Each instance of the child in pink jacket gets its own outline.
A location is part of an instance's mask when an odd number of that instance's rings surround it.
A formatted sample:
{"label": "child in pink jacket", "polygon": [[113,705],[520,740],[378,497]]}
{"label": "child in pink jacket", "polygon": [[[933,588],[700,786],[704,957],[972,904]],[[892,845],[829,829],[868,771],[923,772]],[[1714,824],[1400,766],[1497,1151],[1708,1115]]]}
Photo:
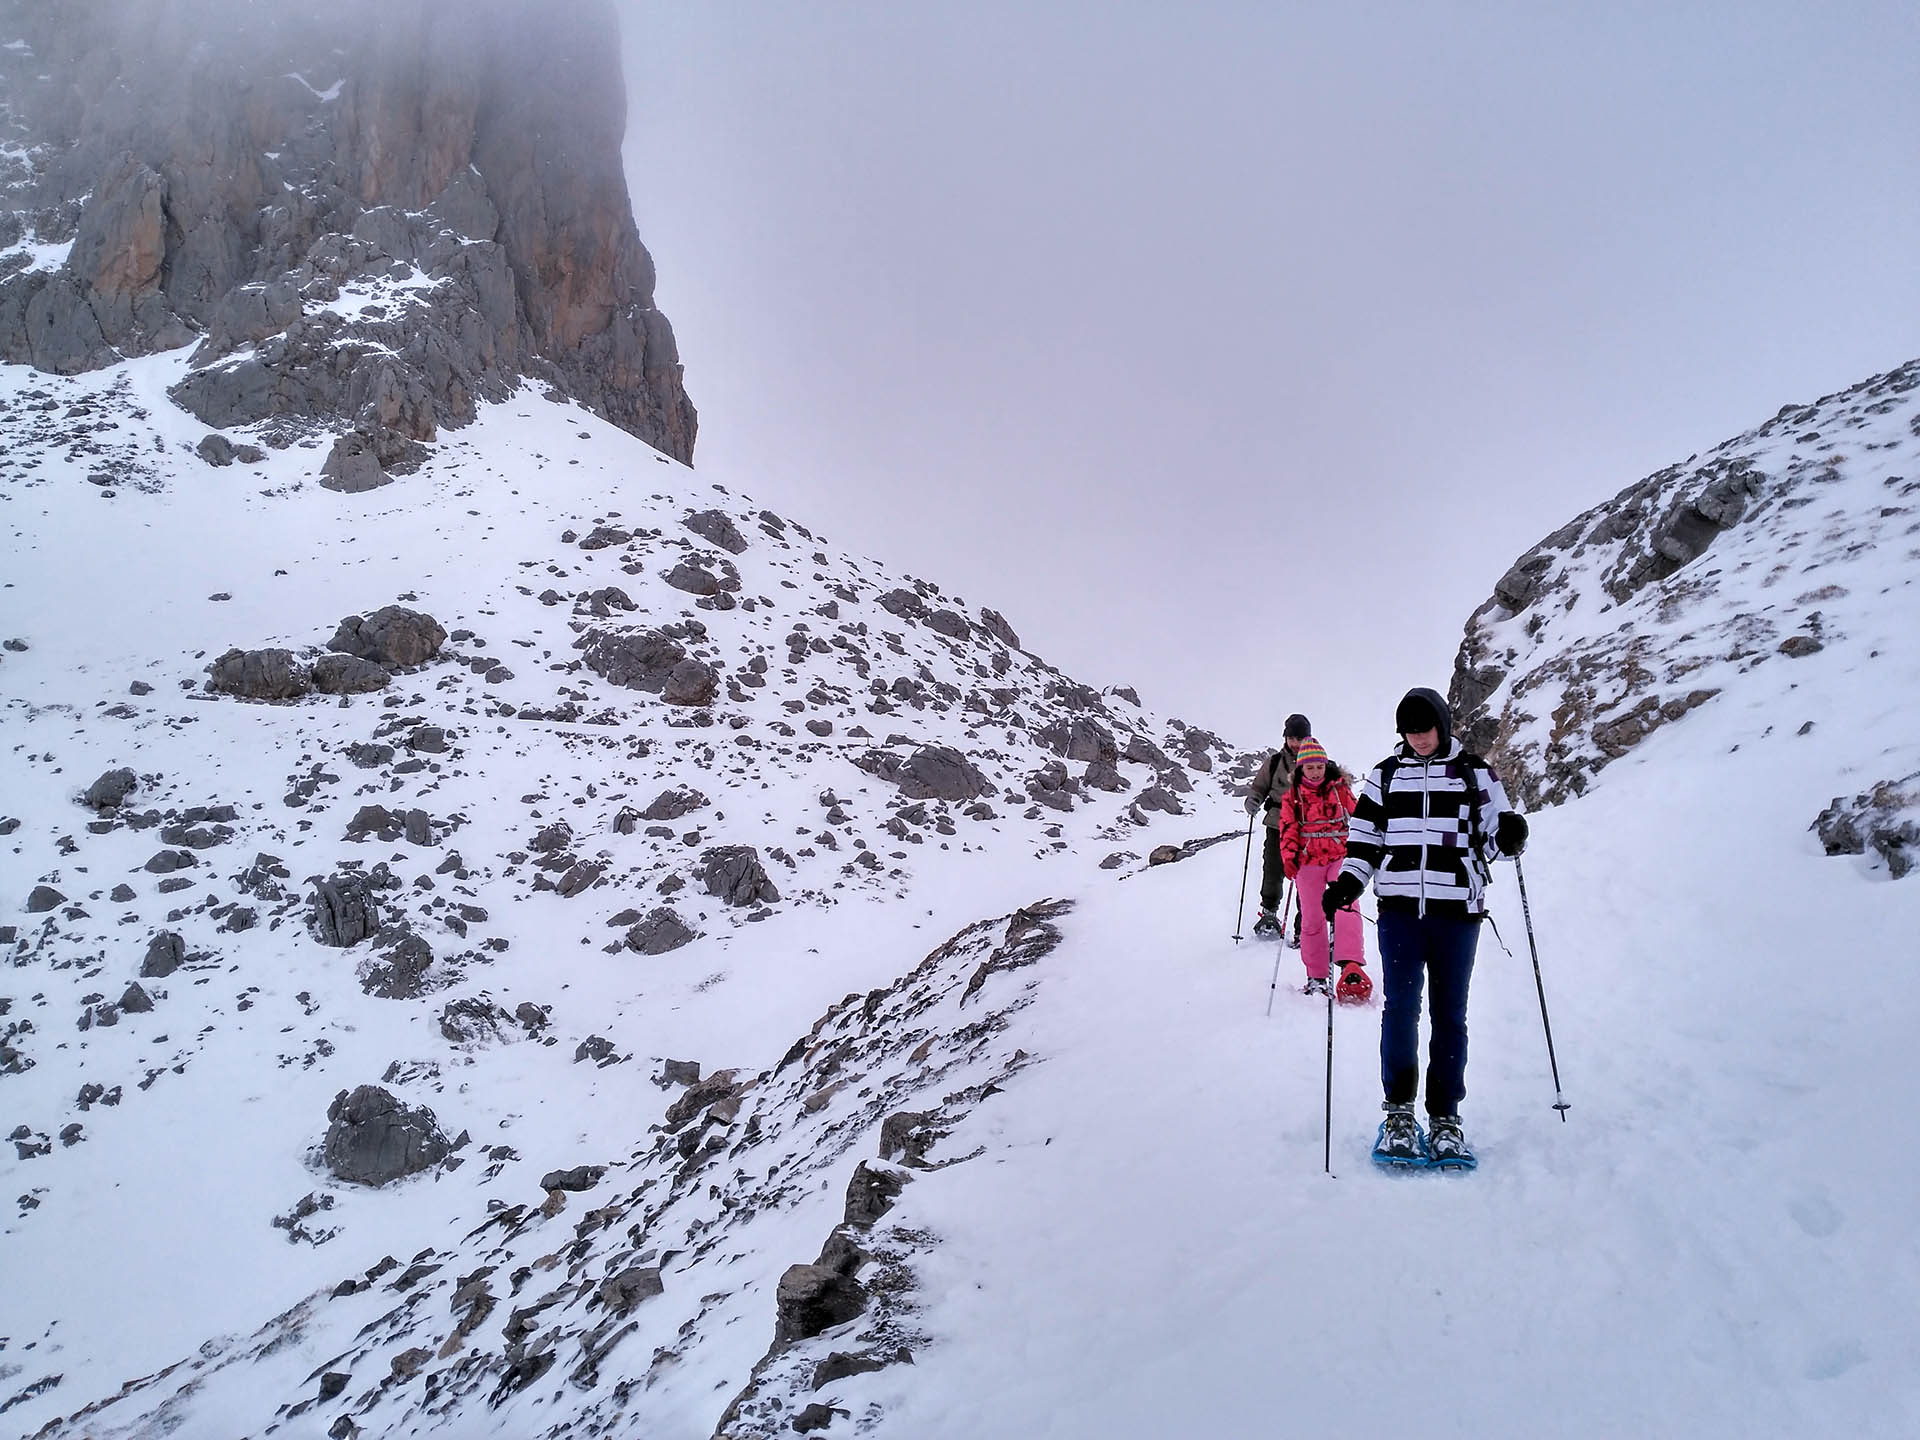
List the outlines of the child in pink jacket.
{"label": "child in pink jacket", "polygon": [[[1299,743],[1295,776],[1280,806],[1279,842],[1284,872],[1296,885],[1302,919],[1301,952],[1308,978],[1304,993],[1327,994],[1329,980],[1328,927],[1321,903],[1326,886],[1339,873],[1346,856],[1347,823],[1356,803],[1349,780],[1316,739],[1309,737]],[[1350,906],[1338,912],[1333,928],[1333,958],[1340,966],[1364,966],[1363,923],[1358,910]]]}

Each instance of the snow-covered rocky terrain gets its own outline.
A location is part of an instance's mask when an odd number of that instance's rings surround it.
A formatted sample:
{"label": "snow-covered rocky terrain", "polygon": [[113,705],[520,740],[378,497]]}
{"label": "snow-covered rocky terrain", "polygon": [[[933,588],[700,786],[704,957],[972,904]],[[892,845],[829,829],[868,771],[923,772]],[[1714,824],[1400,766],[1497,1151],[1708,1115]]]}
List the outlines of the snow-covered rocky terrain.
{"label": "snow-covered rocky terrain", "polygon": [[[19,1186],[5,1229],[14,1294],[42,1297],[7,1330],[8,1402],[48,1414],[176,1359],[181,1334],[246,1326],[263,1296],[334,1281],[344,1251],[418,1249],[451,1214],[485,1220],[554,1173],[647,1152],[669,1096],[650,1082],[671,1058],[752,1075],[848,990],[890,986],[933,941],[993,910],[1043,898],[1055,870],[1137,867],[1154,845],[1187,839],[1199,781],[1218,831],[1231,756],[1212,735],[1077,684],[1025,651],[1003,618],[856,558],[570,405],[529,391],[484,413],[404,483],[349,496],[316,484],[317,445],[230,465],[165,395],[186,360],[174,354],[67,379],[6,370],[4,653],[0,681],[8,758],[4,868],[6,1172]],[[450,1153],[425,1177],[374,1191],[336,1182],[323,1154],[333,1098],[367,1084],[437,1118],[389,1170]],[[821,1077],[820,1125],[845,1129],[880,1102]],[[791,1181],[740,1190],[725,1209],[776,1210]],[[737,1303],[772,1318],[770,1298],[736,1286]],[[989,1079],[1011,1058],[968,1056]]]}
{"label": "snow-covered rocky terrain", "polygon": [[[1469,1118],[1483,1168],[1472,1178],[1378,1176],[1365,1161],[1377,1113],[1373,1011],[1338,1012],[1331,1178],[1321,1172],[1326,1011],[1292,992],[1298,959],[1227,936],[1241,857],[1226,747],[1190,727],[1093,692],[1022,651],[1004,620],[838,551],[730,487],[712,484],[576,408],[531,393],[486,410],[417,473],[376,492],[346,496],[316,485],[313,450],[270,451],[257,465],[211,466],[157,356],[65,380],[13,369],[5,412],[6,1418],[24,1434],[1909,1433],[1920,1418],[1919,1257],[1898,1087],[1919,987],[1920,888],[1827,854],[1808,820],[1835,794],[1899,765],[1920,689],[1912,626],[1892,604],[1913,574],[1912,553],[1880,546],[1883,593],[1814,653],[1728,672],[1716,696],[1598,773],[1577,802],[1540,814],[1526,864],[1567,1093],[1563,1125],[1550,1082],[1514,891],[1495,888],[1508,957],[1489,936],[1477,985]],[[256,701],[210,690],[211,669],[293,689],[313,685],[344,616],[428,614],[448,632],[419,664],[382,664],[383,689]],[[609,638],[675,627],[658,694],[595,668]],[[343,627],[349,649],[404,643],[433,629],[395,616]],[[1769,596],[1771,565],[1721,583],[1731,608]],[[1876,487],[1913,441],[1848,454]],[[1634,643],[1611,612],[1561,643]],[[1795,584],[1840,585],[1838,536]],[[1189,840],[1177,863],[1145,866],[1156,843]]]}

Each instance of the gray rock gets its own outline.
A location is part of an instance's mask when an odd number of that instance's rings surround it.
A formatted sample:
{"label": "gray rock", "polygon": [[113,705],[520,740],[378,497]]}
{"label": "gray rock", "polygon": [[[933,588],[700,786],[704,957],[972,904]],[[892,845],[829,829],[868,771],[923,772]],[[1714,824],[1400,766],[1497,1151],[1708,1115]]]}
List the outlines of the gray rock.
{"label": "gray rock", "polygon": [[870,1296],[857,1279],[817,1264],[794,1264],[783,1273],[777,1287],[775,1347],[779,1348],[819,1334],[859,1317],[866,1309]]}
{"label": "gray rock", "polygon": [[648,821],[672,821],[707,805],[709,800],[703,793],[689,786],[681,785],[664,790],[639,814],[639,818]]}
{"label": "gray rock", "polygon": [[544,1191],[560,1190],[570,1192],[584,1192],[596,1186],[606,1171],[607,1166],[583,1164],[570,1169],[549,1171],[540,1181],[540,1188]]}
{"label": "gray rock", "polygon": [[43,884],[34,886],[29,895],[25,909],[28,914],[47,913],[66,901],[67,897],[52,887]]}
{"label": "gray rock", "polygon": [[876,1167],[862,1160],[856,1167],[850,1180],[845,1200],[844,1223],[865,1227],[874,1224],[890,1210],[907,1183],[908,1175],[898,1170]]}
{"label": "gray rock", "polygon": [[236,648],[226,652],[208,667],[209,677],[206,687],[210,692],[257,700],[295,700],[308,693],[310,686],[309,674],[288,649],[274,648],[246,651]]}
{"label": "gray rock", "polygon": [[1884,781],[1850,798],[1838,797],[1816,817],[1810,828],[1817,833],[1828,855],[1863,855],[1870,851],[1886,866],[1890,879],[1901,879],[1920,868],[1920,771],[1899,780]]}
{"label": "gray rock", "polygon": [[391,675],[381,666],[358,656],[331,653],[315,658],[310,669],[311,682],[318,692],[328,694],[347,694],[368,693],[385,688],[391,683]]}
{"label": "gray rock", "polygon": [[504,1039],[513,1019],[503,1007],[484,997],[466,997],[448,1002],[443,1008],[438,1019],[439,1032],[451,1045],[472,1046],[498,1042]]}
{"label": "gray rock", "polygon": [[84,794],[83,803],[97,811],[117,808],[125,802],[127,796],[137,787],[138,781],[135,772],[128,767],[106,771],[92,783]]}
{"label": "gray rock", "polygon": [[609,1277],[602,1282],[596,1293],[599,1303],[615,1315],[624,1315],[637,1304],[664,1293],[664,1287],[659,1266],[631,1266]]}
{"label": "gray rock", "polygon": [[723,511],[710,510],[686,515],[682,522],[687,528],[716,546],[733,554],[743,553],[748,547],[748,543],[731,518]]}
{"label": "gray rock", "polygon": [[672,704],[703,705],[710,702],[717,690],[719,675],[713,668],[689,654],[677,640],[659,630],[634,631],[593,630],[579,642],[589,668],[613,684],[658,695]]}
{"label": "gray rock", "polygon": [[363,616],[348,616],[341,621],[327,649],[388,666],[409,667],[424,664],[438,654],[447,637],[444,628],[430,615],[398,605],[389,605]]}
{"label": "gray rock", "polygon": [[744,906],[776,903],[781,897],[763,866],[757,849],[749,846],[721,846],[708,849],[701,854],[700,877],[708,893],[717,896],[729,905]]}
{"label": "gray rock", "polygon": [[586,536],[577,542],[579,548],[585,551],[591,551],[627,545],[633,538],[631,532],[620,528],[601,525],[596,527]]}
{"label": "gray rock", "polygon": [[235,454],[233,444],[220,434],[212,433],[204,437],[195,448],[195,453],[204,461],[210,465],[219,468],[230,466],[234,460]]}
{"label": "gray rock", "polygon": [[429,1168],[450,1154],[450,1146],[431,1109],[408,1107],[381,1086],[362,1085],[350,1092],[340,1090],[328,1111],[329,1126],[322,1151],[329,1171],[341,1181],[377,1187]]}
{"label": "gray rock", "polygon": [[321,469],[319,483],[323,488],[347,494],[364,493],[391,483],[392,478],[381,465],[372,439],[357,432],[351,432],[336,439]]}
{"label": "gray rock", "polygon": [[660,907],[651,911],[646,919],[632,926],[626,933],[625,944],[632,951],[651,956],[665,954],[682,947],[697,938],[696,934],[672,908]]}
{"label": "gray rock", "polygon": [[663,1063],[659,1082],[664,1085],[690,1085],[697,1084],[702,1076],[700,1062],[665,1059]]}
{"label": "gray rock", "polygon": [[313,933],[320,944],[342,948],[351,947],[380,933],[382,921],[378,902],[364,876],[343,872],[327,879],[315,879],[311,918]]}
{"label": "gray rock", "polygon": [[928,608],[917,592],[902,588],[897,588],[882,595],[879,600],[881,607],[891,613],[904,619],[919,620],[925,619],[929,613]]}
{"label": "gray rock", "polygon": [[383,948],[360,970],[360,982],[363,992],[377,998],[414,1000],[435,987],[429,973],[435,959],[431,946],[423,937],[411,932],[402,932],[396,935],[383,936],[379,942]]}
{"label": "gray rock", "polygon": [[157,852],[146,861],[143,868],[151,874],[170,874],[180,870],[195,867],[199,863],[192,851],[184,849],[170,849]]}
{"label": "gray rock", "polygon": [[167,978],[185,962],[186,952],[183,937],[171,931],[160,931],[152,937],[138,973],[143,978]]}
{"label": "gray rock", "polygon": [[981,625],[988,633],[1000,640],[1011,649],[1017,650],[1022,648],[1018,635],[1002,615],[992,609],[983,609],[981,613]]}
{"label": "gray rock", "polygon": [[971,628],[965,618],[954,611],[942,608],[933,610],[927,617],[925,623],[929,629],[953,639],[965,639],[971,634]]}
{"label": "gray rock", "polygon": [[119,1009],[128,1014],[149,1013],[154,1009],[154,1002],[146,990],[137,981],[129,984],[118,1003]]}

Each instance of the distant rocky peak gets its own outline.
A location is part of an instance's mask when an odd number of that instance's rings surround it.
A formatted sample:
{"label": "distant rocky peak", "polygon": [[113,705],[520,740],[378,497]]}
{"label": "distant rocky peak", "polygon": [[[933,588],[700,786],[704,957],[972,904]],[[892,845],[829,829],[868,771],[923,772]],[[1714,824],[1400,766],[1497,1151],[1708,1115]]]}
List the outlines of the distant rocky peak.
{"label": "distant rocky peak", "polygon": [[1842,641],[1887,571],[1920,572],[1920,551],[1913,539],[1920,486],[1920,359],[1814,403],[1787,405],[1760,427],[1634,484],[1555,531],[1514,561],[1466,626],[1450,690],[1459,735],[1496,761],[1527,805],[1553,805],[1585,791],[1593,775],[1663,727],[1713,699],[1764,665],[1791,665]]}
{"label": "distant rocky peak", "polygon": [[71,375],[128,357],[194,345],[193,371],[172,393],[179,404],[213,427],[259,426],[269,444],[315,428],[347,433],[331,470],[373,484],[419,460],[418,447],[532,377],[682,461],[690,458],[697,429],[670,325],[653,303],[654,267],[634,228],[621,159],[626,107],[615,12],[608,0],[359,0],[322,7],[258,5],[239,0],[0,0],[0,361]]}

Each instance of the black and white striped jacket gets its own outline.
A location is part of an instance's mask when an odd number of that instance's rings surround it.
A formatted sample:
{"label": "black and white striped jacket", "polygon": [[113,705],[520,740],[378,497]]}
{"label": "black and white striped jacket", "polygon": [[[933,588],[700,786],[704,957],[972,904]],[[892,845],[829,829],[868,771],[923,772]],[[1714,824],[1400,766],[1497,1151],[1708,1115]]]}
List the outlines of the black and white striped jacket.
{"label": "black and white striped jacket", "polygon": [[[1511,808],[1498,775],[1486,761],[1465,751],[1456,740],[1425,761],[1403,743],[1389,759],[1373,769],[1363,783],[1350,824],[1343,874],[1372,881],[1381,908],[1413,908],[1423,915],[1475,917],[1485,914],[1484,892],[1489,876],[1486,862],[1500,853],[1493,838],[1497,815]],[[1470,806],[1470,793],[1478,790],[1478,809]],[[1383,772],[1390,772],[1383,792]]]}

